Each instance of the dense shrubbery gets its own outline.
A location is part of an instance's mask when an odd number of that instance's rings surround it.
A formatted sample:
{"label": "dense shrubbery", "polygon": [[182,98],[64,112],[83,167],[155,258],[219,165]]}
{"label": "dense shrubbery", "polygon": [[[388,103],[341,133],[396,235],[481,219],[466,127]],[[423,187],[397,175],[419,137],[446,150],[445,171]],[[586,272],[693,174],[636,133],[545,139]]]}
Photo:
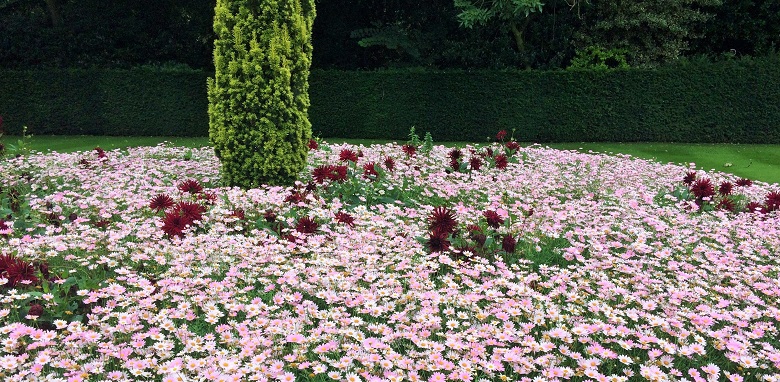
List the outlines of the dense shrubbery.
{"label": "dense shrubbery", "polygon": [[[770,58],[726,61],[721,63],[693,62],[655,70],[581,71],[452,71],[426,72],[398,71],[364,72],[314,71],[310,79],[311,106],[309,113],[314,134],[325,137],[405,139],[410,126],[416,126],[421,133],[430,132],[441,141],[483,141],[496,129],[516,130],[515,137],[522,141],[639,141],[780,143],[780,58]],[[0,100],[0,114],[5,118],[6,132],[18,135],[25,124],[31,134],[84,134],[205,136],[208,130],[205,73],[194,71],[163,71],[146,69],[130,71],[43,71],[21,72],[7,71],[0,73],[0,88],[8,90]]]}

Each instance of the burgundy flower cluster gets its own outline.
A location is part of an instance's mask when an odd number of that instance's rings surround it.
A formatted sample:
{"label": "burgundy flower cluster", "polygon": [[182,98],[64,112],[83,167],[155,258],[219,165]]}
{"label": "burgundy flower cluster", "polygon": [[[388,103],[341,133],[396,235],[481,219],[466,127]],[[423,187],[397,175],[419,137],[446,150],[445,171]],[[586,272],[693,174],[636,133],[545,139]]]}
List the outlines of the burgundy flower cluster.
{"label": "burgundy flower cluster", "polygon": [[[159,194],[152,198],[149,204],[149,208],[159,213],[164,211],[163,224],[162,230],[170,237],[182,237],[187,227],[192,225],[194,222],[202,220],[203,215],[206,211],[206,207],[202,203],[187,201],[183,201],[175,202],[173,198],[166,194]],[[216,197],[212,194],[207,194],[203,193],[203,187],[198,181],[189,179],[179,183],[177,187],[180,191],[193,195],[197,200],[206,202],[208,204],[213,203]]]}
{"label": "burgundy flower cluster", "polygon": [[752,186],[753,182],[749,179],[740,179],[733,183],[725,181],[716,186],[707,178],[699,178],[696,172],[691,171],[686,174],[682,181],[687,187],[694,199],[695,203],[701,207],[709,205],[713,206],[718,210],[723,210],[731,212],[746,212],[753,213],[760,212],[764,214],[780,210],[780,191],[773,191],[766,194],[763,202],[751,201],[746,204],[742,207],[737,204],[735,197],[735,191],[739,188],[746,188]]}

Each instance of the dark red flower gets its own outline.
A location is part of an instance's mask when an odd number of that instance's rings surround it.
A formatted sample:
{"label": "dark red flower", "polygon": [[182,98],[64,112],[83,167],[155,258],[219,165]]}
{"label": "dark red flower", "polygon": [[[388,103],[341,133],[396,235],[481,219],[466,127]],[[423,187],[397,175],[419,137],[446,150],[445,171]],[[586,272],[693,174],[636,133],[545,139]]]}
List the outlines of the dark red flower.
{"label": "dark red flower", "polygon": [[40,271],[42,276],[46,279],[49,279],[51,275],[50,276],[50,272],[48,264],[44,262],[38,264],[39,271]]}
{"label": "dark red flower", "polygon": [[780,191],[774,191],[766,194],[765,202],[766,212],[770,212],[780,210]]}
{"label": "dark red flower", "polygon": [[176,204],[173,208],[171,212],[181,216],[188,220],[185,224],[190,224],[195,221],[199,221],[202,220],[202,214],[206,212],[206,208],[198,203],[185,202],[183,201]]}
{"label": "dark red flower", "polygon": [[487,210],[483,212],[483,213],[488,225],[493,228],[498,228],[504,223],[504,219],[495,211],[491,210]]}
{"label": "dark red flower", "polygon": [[99,159],[107,158],[107,156],[105,152],[102,148],[98,147],[95,147],[94,151],[95,150]]}
{"label": "dark red flower", "polygon": [[205,202],[208,205],[214,205],[219,197],[214,193],[210,192],[205,192],[207,193],[203,193],[197,194],[197,200]]}
{"label": "dark red flower", "polygon": [[428,247],[432,253],[441,252],[447,251],[450,247],[450,243],[448,239],[449,233],[448,231],[440,230],[435,230],[429,234],[429,238],[426,243]]}
{"label": "dark red flower", "polygon": [[162,230],[170,237],[183,237],[183,232],[190,223],[191,225],[191,221],[185,217],[175,211],[167,212],[163,220],[163,225]]}
{"label": "dark red flower", "polygon": [[731,194],[734,186],[732,183],[728,182],[723,182],[719,185],[718,190],[719,194],[724,196],[729,195]]}
{"label": "dark red flower", "polygon": [[389,172],[393,172],[395,168],[395,162],[393,158],[388,156],[388,157],[385,158],[384,163],[385,167]]}
{"label": "dark red flower", "polygon": [[333,166],[333,168],[329,176],[329,179],[335,181],[339,182],[343,182],[346,181],[348,172],[348,168],[349,167],[341,165],[343,166]]}
{"label": "dark red flower", "polygon": [[483,163],[481,159],[476,156],[472,156],[474,157],[471,157],[469,162],[472,170],[477,171],[480,169]]}
{"label": "dark red flower", "polygon": [[235,209],[233,210],[232,210],[229,216],[232,217],[234,217],[240,220],[245,220],[245,211],[242,209]]}
{"label": "dark red flower", "polygon": [[359,158],[365,157],[364,156],[364,154],[362,150],[360,148],[357,152],[358,159]]}
{"label": "dark red flower", "polygon": [[683,183],[689,186],[697,179],[697,173],[692,171],[687,173],[686,174],[683,179]]}
{"label": "dark red flower", "polygon": [[108,227],[111,223],[111,221],[107,219],[102,219],[93,223],[96,228],[98,228],[102,229]]}
{"label": "dark red flower", "polygon": [[460,170],[461,163],[460,162],[458,159],[450,159],[450,161],[449,165],[452,170],[456,172]]}
{"label": "dark red flower", "polygon": [[316,232],[319,227],[319,224],[309,216],[306,216],[299,219],[296,224],[295,230],[301,233],[307,234],[311,234]]}
{"label": "dark red flower", "polygon": [[744,187],[748,187],[752,186],[753,183],[752,180],[745,178],[741,178],[735,182],[737,186]]}
{"label": "dark red flower", "polygon": [[28,311],[28,315],[32,316],[39,317],[43,314],[44,310],[42,305],[35,303],[36,304],[31,304],[29,309]]}
{"label": "dark red flower", "polygon": [[516,244],[517,243],[515,238],[511,235],[507,235],[503,237],[502,244],[502,249],[507,253],[513,253],[515,252]]}
{"label": "dark red flower", "polygon": [[714,187],[710,179],[697,179],[691,186],[691,191],[697,199],[702,199],[706,197],[711,197],[715,195]]}
{"label": "dark red flower", "polygon": [[159,194],[151,199],[149,204],[149,208],[158,212],[166,210],[174,205],[174,200],[170,196],[163,194]]}
{"label": "dark red flower", "polygon": [[514,141],[511,141],[506,143],[506,148],[510,150],[511,152],[515,152],[519,150],[520,146],[518,142]]}
{"label": "dark red flower", "polygon": [[429,229],[432,231],[439,231],[448,233],[453,232],[457,224],[455,217],[455,213],[442,206],[440,206],[435,208],[429,217]]}
{"label": "dark red flower", "polygon": [[266,221],[270,223],[271,223],[275,222],[277,217],[276,213],[271,210],[266,210],[263,216]]}
{"label": "dark red flower", "polygon": [[307,146],[309,150],[314,150],[318,149],[318,144],[315,139],[310,139]]}
{"label": "dark red flower", "polygon": [[285,202],[287,202],[291,204],[297,204],[305,201],[305,194],[300,192],[299,190],[294,190],[285,198]]}
{"label": "dark red flower", "polygon": [[452,160],[456,160],[456,161],[462,157],[462,155],[463,155],[461,150],[457,148],[453,148],[448,154],[448,157]]}
{"label": "dark red flower", "polygon": [[502,141],[504,140],[507,134],[507,131],[505,130],[500,130],[496,135],[496,139]]}
{"label": "dark red flower", "polygon": [[494,152],[492,148],[488,147],[488,149],[487,147],[484,153],[483,151],[483,157],[487,158],[488,157],[492,157],[494,156]]}
{"label": "dark red flower", "polygon": [[363,173],[363,177],[370,180],[374,181],[377,180],[379,175],[375,167],[375,163],[374,162],[364,163],[363,168],[364,172]]}
{"label": "dark red flower", "polygon": [[352,150],[347,149],[343,149],[340,153],[340,161],[351,161],[355,163],[358,161],[358,157],[357,153]]}
{"label": "dark red flower", "polygon": [[312,177],[314,181],[320,184],[324,183],[324,181],[330,178],[331,174],[334,170],[334,166],[330,165],[322,165],[315,168],[312,172]]}
{"label": "dark red flower", "polygon": [[5,153],[5,146],[1,141],[0,143],[0,157],[2,157]]}
{"label": "dark red flower", "polygon": [[726,211],[733,212],[736,210],[736,204],[729,198],[724,198],[720,200],[716,206],[717,209]]}
{"label": "dark red flower", "polygon": [[87,167],[91,164],[90,163],[86,158],[82,158],[79,162],[79,165],[86,167]]}
{"label": "dark red flower", "polygon": [[408,157],[411,157],[416,155],[417,148],[414,146],[410,144],[406,144],[402,146],[402,148],[403,152],[407,154]]}
{"label": "dark red flower", "polygon": [[[10,229],[10,227],[5,220],[1,219],[0,220],[0,231],[6,231]],[[0,236],[5,236],[6,234],[4,233],[0,233]]]}
{"label": "dark red flower", "polygon": [[11,255],[2,255],[0,258],[0,276],[9,279],[5,286],[13,288],[25,281],[32,282],[28,285],[33,285],[37,284],[39,280],[36,276],[36,267],[33,263],[22,260]]}
{"label": "dark red flower", "polygon": [[745,210],[751,213],[753,213],[764,210],[764,206],[760,203],[756,202],[750,202],[745,206]]}
{"label": "dark red flower", "polygon": [[197,181],[192,179],[188,179],[178,184],[178,189],[184,192],[195,194],[202,192],[203,188],[201,184]]}
{"label": "dark red flower", "polygon": [[354,227],[354,217],[344,212],[339,211],[335,214],[335,218],[338,223],[344,224],[350,227]]}
{"label": "dark red flower", "polygon": [[78,220],[78,214],[75,212],[73,212],[69,214],[68,218],[70,222],[74,222],[77,218]]}
{"label": "dark red flower", "polygon": [[506,169],[508,165],[508,159],[506,155],[502,154],[495,156],[495,160],[496,168],[501,169]]}

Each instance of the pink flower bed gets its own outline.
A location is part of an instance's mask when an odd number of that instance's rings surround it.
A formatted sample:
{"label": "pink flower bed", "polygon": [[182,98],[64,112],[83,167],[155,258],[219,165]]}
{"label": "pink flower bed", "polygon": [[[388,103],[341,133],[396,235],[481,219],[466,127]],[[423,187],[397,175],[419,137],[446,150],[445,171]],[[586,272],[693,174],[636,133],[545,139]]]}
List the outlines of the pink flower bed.
{"label": "pink flower bed", "polygon": [[[516,381],[593,380],[780,381],[780,214],[759,209],[740,213],[704,207],[715,194],[684,200],[674,193],[691,169],[619,156],[593,155],[543,148],[494,145],[453,150],[435,145],[430,152],[397,145],[354,146],[321,144],[311,149],[308,172],[296,188],[270,187],[246,191],[219,186],[219,164],[211,149],[188,149],[159,146],[118,151],[36,155],[0,161],[0,220],[0,255],[8,264],[0,274],[0,380],[7,381]],[[734,204],[773,205],[765,199],[779,187],[759,182],[739,187],[734,175],[699,172],[695,178],[733,184]]]}

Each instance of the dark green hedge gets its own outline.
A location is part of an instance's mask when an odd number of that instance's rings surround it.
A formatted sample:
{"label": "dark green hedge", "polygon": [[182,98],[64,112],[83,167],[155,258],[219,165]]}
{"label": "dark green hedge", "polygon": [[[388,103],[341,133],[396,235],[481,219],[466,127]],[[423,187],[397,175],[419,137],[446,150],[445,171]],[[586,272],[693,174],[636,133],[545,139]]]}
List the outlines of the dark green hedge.
{"label": "dark green hedge", "polygon": [[208,134],[206,83],[207,74],[197,71],[168,71],[156,69],[137,69],[133,70],[70,70],[0,71],[0,114],[5,120],[5,130],[18,135],[23,125],[28,126],[28,133],[40,135],[96,135],[143,136],[156,135],[179,136],[203,136]]}
{"label": "dark green hedge", "polygon": [[[690,63],[654,70],[634,70],[607,72],[574,71],[456,72],[416,72],[402,71],[364,72],[314,71],[310,80],[311,107],[309,111],[315,135],[325,137],[390,139],[405,140],[411,126],[416,126],[418,132],[430,131],[436,141],[483,141],[500,129],[515,130],[515,138],[524,141],[631,141],[780,143],[780,59],[775,57],[714,63]],[[207,134],[205,74],[198,72],[165,72],[146,70],[127,71],[88,71],[0,72],[0,113],[6,120],[6,127],[15,133],[25,123],[34,134],[170,135],[194,136]]]}

